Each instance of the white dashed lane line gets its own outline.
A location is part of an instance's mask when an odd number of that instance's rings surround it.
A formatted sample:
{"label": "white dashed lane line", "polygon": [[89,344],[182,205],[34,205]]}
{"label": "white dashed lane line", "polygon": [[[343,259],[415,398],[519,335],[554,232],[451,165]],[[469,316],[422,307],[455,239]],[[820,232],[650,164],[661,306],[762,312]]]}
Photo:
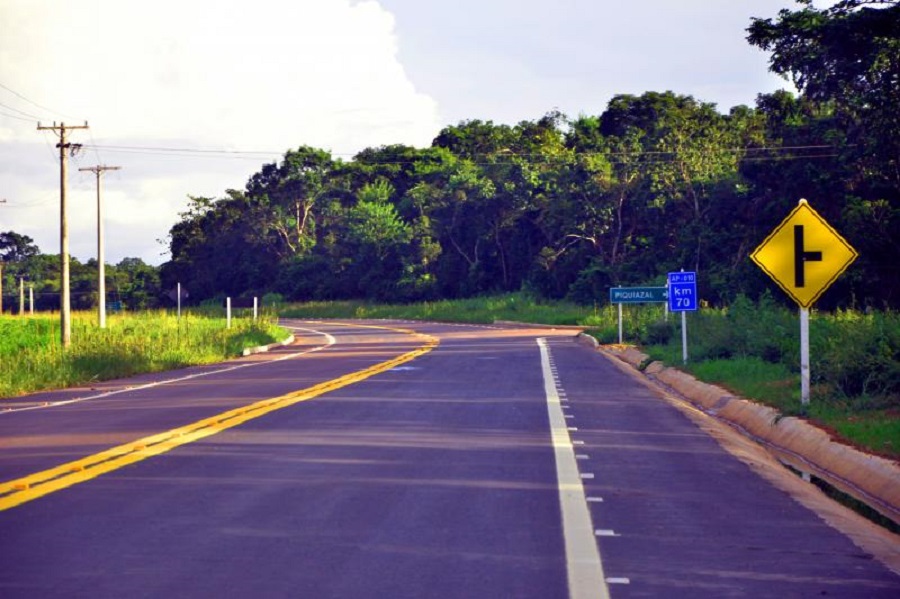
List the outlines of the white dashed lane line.
{"label": "white dashed lane line", "polygon": [[[573,440],[569,433],[578,431],[578,427],[569,425],[577,418],[571,412],[571,405],[562,386],[559,373],[545,339],[538,340],[541,349],[544,368],[545,387],[547,391],[548,409],[551,413],[551,426],[554,430],[554,445],[557,449],[557,469],[559,478],[561,502],[563,498],[563,480],[560,468],[555,426],[565,427],[565,431],[559,431],[559,435],[565,435],[571,455],[575,460],[575,467],[579,481],[577,488],[580,496],[579,500],[587,508],[592,504],[599,504],[604,502],[603,498],[595,495],[587,496],[581,481],[591,481],[595,479],[595,473],[583,472],[579,465],[585,466],[589,465],[590,456],[584,453],[574,453],[574,446],[585,446],[584,440]],[[570,597],[608,597],[609,589],[607,585],[629,585],[632,581],[626,577],[604,577],[599,550],[597,546],[597,568],[606,585],[595,588],[583,587],[584,596],[578,593],[572,584],[571,563],[570,565]],[[592,529],[593,537],[614,538],[622,536],[613,529]],[[556,423],[553,416],[554,407],[556,412]],[[567,536],[567,562],[569,557]],[[587,518],[590,520],[590,509]],[[550,381],[552,377],[552,390]]]}

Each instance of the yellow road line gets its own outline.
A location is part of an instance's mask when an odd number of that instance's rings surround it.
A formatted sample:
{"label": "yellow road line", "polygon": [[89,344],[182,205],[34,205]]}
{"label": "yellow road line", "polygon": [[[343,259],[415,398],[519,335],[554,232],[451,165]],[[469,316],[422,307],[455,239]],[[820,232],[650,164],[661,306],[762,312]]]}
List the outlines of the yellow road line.
{"label": "yellow road line", "polygon": [[269,413],[319,396],[326,393],[356,383],[410,361],[431,351],[439,342],[438,338],[408,330],[385,327],[365,326],[365,328],[374,328],[410,334],[423,341],[424,345],[397,357],[362,370],[300,390],[231,410],[188,425],[126,443],[72,462],[6,482],[0,484],[0,511],[9,509],[73,485],[93,479],[101,475],[213,435]]}

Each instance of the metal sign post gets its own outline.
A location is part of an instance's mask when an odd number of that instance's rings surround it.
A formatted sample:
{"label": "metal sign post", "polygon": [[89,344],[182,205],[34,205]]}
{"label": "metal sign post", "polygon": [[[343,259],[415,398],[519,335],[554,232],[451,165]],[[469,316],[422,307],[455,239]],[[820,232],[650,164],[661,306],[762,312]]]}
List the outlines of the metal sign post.
{"label": "metal sign post", "polygon": [[801,373],[801,403],[805,405],[809,403],[810,395],[810,371],[809,324],[809,310],[806,308],[800,308],[800,351]]}
{"label": "metal sign post", "polygon": [[687,328],[686,311],[696,311],[698,307],[697,279],[696,272],[689,272],[681,271],[668,273],[668,298],[667,307],[670,312],[681,312],[682,346],[683,363],[687,363],[688,359]]}
{"label": "metal sign post", "polygon": [[623,304],[619,302],[618,307],[618,341],[619,345],[623,345]]}
{"label": "metal sign post", "polygon": [[634,287],[630,288],[620,287],[610,288],[610,303],[618,304],[618,341],[619,345],[623,345],[623,304],[627,303],[631,304],[642,303],[662,303],[666,302],[667,294],[667,287]]}
{"label": "metal sign post", "polygon": [[751,259],[773,279],[800,307],[801,403],[809,404],[810,394],[809,317],[809,308],[834,281],[859,255],[808,203],[805,199],[801,199],[796,207],[770,234],[751,255]]}

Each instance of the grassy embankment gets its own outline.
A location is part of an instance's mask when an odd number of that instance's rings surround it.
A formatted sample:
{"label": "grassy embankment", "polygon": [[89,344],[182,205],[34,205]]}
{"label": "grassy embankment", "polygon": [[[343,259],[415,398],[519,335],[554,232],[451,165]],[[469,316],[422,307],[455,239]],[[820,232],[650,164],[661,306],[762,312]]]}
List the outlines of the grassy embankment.
{"label": "grassy embankment", "polygon": [[600,322],[599,312],[593,318],[592,311],[580,306],[562,303],[538,303],[525,296],[516,294],[502,296],[455,300],[446,300],[408,304],[373,304],[361,301],[341,301],[313,302],[287,305],[278,310],[282,317],[315,318],[384,319],[417,320],[483,324],[492,323],[496,320],[505,320],[558,325],[578,325],[594,318],[591,322]]}
{"label": "grassy embankment", "polygon": [[[663,318],[663,309],[660,305],[625,306],[624,333],[626,343],[637,344],[654,359],[682,368],[705,381],[718,384],[741,396],[778,408],[783,414],[804,416],[852,444],[896,459],[900,457],[900,315],[890,312],[825,314],[813,312],[811,320],[811,359],[812,385],[810,406],[800,405],[799,358],[799,326],[797,313],[764,300],[759,306],[740,299],[728,309],[707,309],[688,315],[689,364],[682,365],[680,318],[671,314],[667,323]],[[387,318],[482,323],[505,320],[562,325],[583,325],[603,343],[616,343],[618,334],[616,310],[612,307],[590,308],[564,303],[539,303],[519,294],[466,300],[430,302],[406,305],[374,305],[361,302],[320,302],[290,305],[281,310],[282,316],[310,318]]]}
{"label": "grassy embankment", "polygon": [[181,318],[163,311],[135,313],[121,313],[108,316],[107,329],[98,328],[96,313],[74,313],[72,320],[72,345],[63,352],[60,342],[60,324],[58,315],[37,315],[33,317],[0,316],[0,398],[11,397],[38,390],[62,388],[98,381],[221,361],[241,354],[244,348],[271,343],[287,338],[287,332],[277,326],[275,314],[263,314],[255,324],[250,318],[232,318],[232,329],[227,329],[225,318],[189,312],[183,313]]}

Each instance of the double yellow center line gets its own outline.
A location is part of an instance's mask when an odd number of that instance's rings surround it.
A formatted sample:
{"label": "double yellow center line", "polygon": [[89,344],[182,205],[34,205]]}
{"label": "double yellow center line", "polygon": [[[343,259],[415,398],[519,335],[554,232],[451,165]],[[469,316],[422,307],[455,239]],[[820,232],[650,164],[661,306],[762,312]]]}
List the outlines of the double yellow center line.
{"label": "double yellow center line", "polygon": [[0,511],[9,509],[73,485],[93,479],[101,475],[213,435],[269,413],[361,381],[415,359],[429,352],[438,345],[439,340],[435,337],[404,329],[368,326],[367,327],[409,334],[422,341],[423,345],[388,361],[297,391],[273,398],[266,399],[201,420],[188,425],[143,438],[46,470],[0,484]]}

